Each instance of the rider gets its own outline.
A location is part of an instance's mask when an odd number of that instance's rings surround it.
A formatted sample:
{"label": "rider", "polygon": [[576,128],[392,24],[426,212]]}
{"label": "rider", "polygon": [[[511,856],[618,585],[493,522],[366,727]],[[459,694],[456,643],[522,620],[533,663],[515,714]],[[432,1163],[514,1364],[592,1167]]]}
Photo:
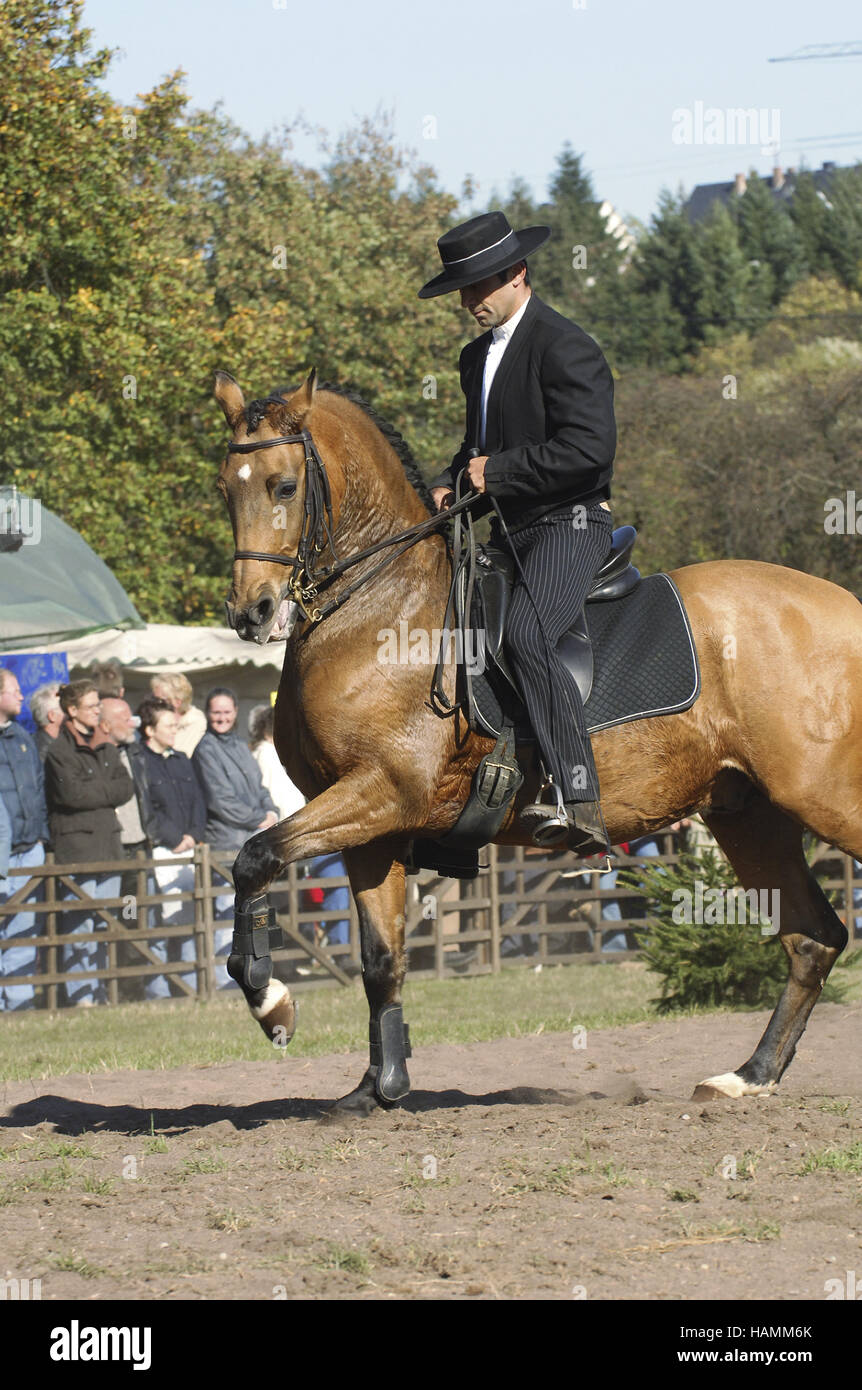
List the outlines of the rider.
{"label": "rider", "polygon": [[[472,487],[497,502],[519,562],[507,620],[506,645],[549,776],[536,801],[520,814],[537,844],[567,843],[583,856],[610,848],[599,804],[599,788],[579,690],[556,651],[556,643],[576,620],[596,573],[611,547],[612,525],[608,503],[616,439],[612,376],[601,350],[585,332],[545,304],[532,292],[526,258],[551,236],[549,227],[532,227],[514,232],[501,211],[475,217],[444,234],[437,242],[444,269],[418,292],[421,299],[459,290],[462,304],[486,332],[465,346],[460,357],[461,386],[466,398],[466,436],[449,467],[431,482],[431,491],[438,510],[450,505],[458,476],[465,471]],[[494,519],[493,540],[500,545],[499,521]]]}

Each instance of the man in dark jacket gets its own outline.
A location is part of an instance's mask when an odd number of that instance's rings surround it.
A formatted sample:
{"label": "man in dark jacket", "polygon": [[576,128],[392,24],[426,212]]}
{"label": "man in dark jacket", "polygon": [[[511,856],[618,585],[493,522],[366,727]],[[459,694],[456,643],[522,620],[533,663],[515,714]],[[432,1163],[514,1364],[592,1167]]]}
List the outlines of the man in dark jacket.
{"label": "man in dark jacket", "polygon": [[[611,549],[612,525],[608,503],[616,439],[611,372],[598,346],[585,332],[542,302],[530,289],[526,258],[551,235],[545,226],[514,232],[501,212],[480,215],[445,234],[437,243],[445,269],[419,291],[423,299],[460,289],[462,303],[486,332],[463,348],[460,360],[461,383],[466,399],[466,436],[450,467],[431,482],[437,507],[449,506],[458,477],[496,503],[519,561],[507,622],[506,645],[549,776],[537,802],[521,814],[538,845],[567,842],[582,856],[609,848],[599,805],[599,788],[579,691],[556,651],[556,643],[577,618],[595,574]],[[501,545],[500,524],[495,518],[493,540]]]}
{"label": "man in dark jacket", "polygon": [[[14,672],[0,668],[0,792],[9,818],[11,842],[8,869],[36,867],[44,863],[47,828],[43,770],[35,744],[27,730],[16,720],[24,700]],[[36,947],[19,945],[0,952],[0,1011],[33,1007],[34,986],[11,984],[13,977],[33,975],[37,967]],[[29,910],[0,918],[0,942],[39,935],[37,915]],[[6,876],[0,886],[0,902],[4,902],[25,885],[26,878]],[[40,892],[29,897],[42,897]]]}
{"label": "man in dark jacket", "polygon": [[[278,815],[276,805],[263,785],[260,769],[245,741],[235,731],[239,704],[235,692],[223,687],[211,690],[206,701],[207,731],[198,742],[192,757],[192,764],[203,788],[207,809],[205,838],[214,850],[236,853],[252,835],[277,823]],[[215,916],[220,920],[233,916],[234,895],[222,892],[215,898]],[[221,929],[214,934],[216,954],[225,958],[229,955],[232,930]],[[226,965],[217,966],[216,978],[219,988],[234,988],[235,984],[228,975]]]}
{"label": "man in dark jacket", "polygon": [[[150,824],[154,858],[160,861],[154,872],[160,894],[192,892],[195,886],[195,869],[189,854],[204,838],[207,803],[190,759],[174,747],[178,735],[180,718],[169,701],[152,696],[143,700],[139,710],[142,758],[144,763],[151,809]],[[174,961],[195,959],[195,942],[192,933],[193,907],[188,900],[177,897],[162,904],[160,911],[161,922],[174,926],[189,924],[189,935],[150,943],[150,950],[161,959]],[[145,991],[147,998],[171,997],[171,979],[165,975],[148,977]],[[187,986],[194,986],[194,973],[189,971],[180,977]]]}
{"label": "man in dark jacket", "polygon": [[[100,700],[95,683],[84,679],[61,687],[58,695],[66,719],[45,761],[45,782],[52,841],[56,862],[86,864],[124,859],[117,809],[134,795],[134,783],[122,766],[116,746],[99,730]],[[78,974],[107,967],[106,947],[91,941],[63,948],[63,971]],[[76,882],[88,898],[120,898],[120,871],[113,873],[86,873]],[[69,1004],[94,1004],[107,999],[103,981],[88,977],[65,982],[66,999]],[[105,920],[90,908],[64,914],[63,933],[93,932]]]}

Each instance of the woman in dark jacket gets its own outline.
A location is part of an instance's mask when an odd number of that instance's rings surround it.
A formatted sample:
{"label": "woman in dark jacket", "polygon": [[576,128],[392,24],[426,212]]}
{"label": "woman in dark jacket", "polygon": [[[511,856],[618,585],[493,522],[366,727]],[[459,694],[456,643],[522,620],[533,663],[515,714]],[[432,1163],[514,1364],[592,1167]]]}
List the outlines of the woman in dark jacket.
{"label": "woman in dark jacket", "polygon": [[[194,887],[194,866],[190,857],[195,845],[203,840],[206,815],[204,795],[189,757],[173,749],[180,721],[170,702],[154,697],[147,697],[138,710],[152,816],[149,827],[153,845],[153,858],[162,861],[154,871],[160,894],[191,891]],[[193,935],[151,944],[150,950],[163,961],[195,960],[195,944]],[[190,900],[177,899],[161,904],[161,924],[175,926],[193,922],[193,906]],[[144,990],[147,998],[165,998],[172,994],[168,976],[150,976]],[[179,977],[189,986],[194,986],[194,975],[190,972]]]}

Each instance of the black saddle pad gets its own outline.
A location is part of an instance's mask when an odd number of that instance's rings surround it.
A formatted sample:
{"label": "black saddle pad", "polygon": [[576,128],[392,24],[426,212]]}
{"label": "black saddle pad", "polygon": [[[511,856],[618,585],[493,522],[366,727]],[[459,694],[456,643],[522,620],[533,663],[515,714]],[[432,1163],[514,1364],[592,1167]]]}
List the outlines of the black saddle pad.
{"label": "black saddle pad", "polygon": [[[691,707],[700,692],[699,665],[688,617],[676,586],[666,573],[645,577],[631,593],[621,598],[586,605],[587,622],[594,649],[594,680],[585,711],[590,734],[623,722],[684,711]],[[474,697],[484,720],[496,729],[507,720],[514,721],[519,733],[527,733],[524,708],[513,707],[501,677],[487,672],[474,680]]]}

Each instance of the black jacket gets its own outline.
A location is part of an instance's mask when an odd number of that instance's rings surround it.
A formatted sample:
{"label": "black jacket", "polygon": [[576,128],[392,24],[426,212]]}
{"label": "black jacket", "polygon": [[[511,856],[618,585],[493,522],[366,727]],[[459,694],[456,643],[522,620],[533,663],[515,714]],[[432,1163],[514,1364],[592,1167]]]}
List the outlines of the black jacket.
{"label": "black jacket", "polygon": [[[585,504],[609,499],[616,440],[612,375],[600,348],[582,329],[549,307],[533,293],[495,372],[488,402],[484,453],[489,455],[485,476],[488,495],[498,500],[506,525],[517,529],[549,511],[573,503]],[[484,361],[492,338],[490,330],[467,345],[460,355],[461,386],[466,398],[466,427],[464,440],[451,465],[431,482],[431,486],[451,486],[468,462],[469,449],[479,446]]]}
{"label": "black jacket", "polygon": [[115,808],[124,804],[134,794],[134,783],[121,764],[117,748],[111,742],[99,742],[95,746],[76,735],[68,721],[62,727],[45,760],[45,787],[51,836],[56,862],[65,863],[124,859],[120,831]]}
{"label": "black jacket", "polygon": [[206,821],[206,805],[204,795],[191,761],[185,754],[175,751],[166,757],[154,752],[146,745],[141,745],[151,811],[149,834],[155,846],[173,850],[187,833],[197,842],[203,840]]}

